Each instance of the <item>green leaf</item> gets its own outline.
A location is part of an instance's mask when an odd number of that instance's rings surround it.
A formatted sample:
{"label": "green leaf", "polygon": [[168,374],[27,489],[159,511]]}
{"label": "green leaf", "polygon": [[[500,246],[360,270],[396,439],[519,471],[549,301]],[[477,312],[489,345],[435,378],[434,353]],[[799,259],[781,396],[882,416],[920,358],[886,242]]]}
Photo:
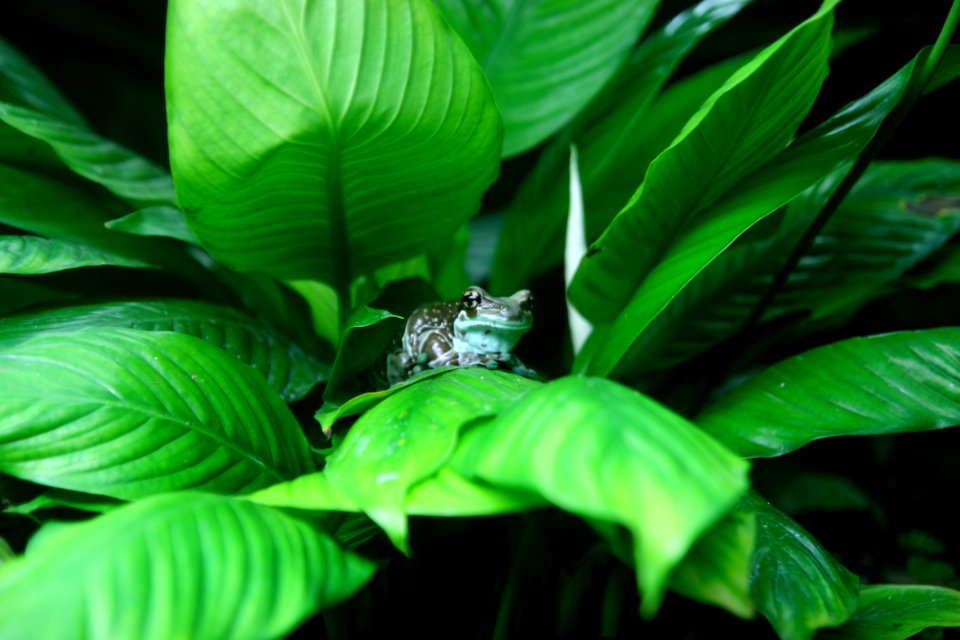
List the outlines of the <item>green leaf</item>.
{"label": "green leaf", "polygon": [[266,638],[283,637],[311,614],[346,599],[366,582],[375,570],[371,563],[342,549],[326,534],[280,512],[242,500],[199,493],[175,493],[142,500],[85,523],[63,527],[47,536],[24,556],[0,568],[0,636],[29,638]]}
{"label": "green leaf", "polygon": [[848,621],[838,628],[828,630],[817,637],[826,640],[905,640],[930,627],[960,627],[960,591],[935,586],[917,585],[870,585],[861,590],[855,611]]}
{"label": "green leaf", "polygon": [[659,0],[594,0],[586,3],[560,0],[434,0],[482,66],[493,87],[503,116],[505,129],[503,156],[516,155],[537,145],[570,121],[608,81],[622,64],[646,27],[659,4]]}
{"label": "green leaf", "polygon": [[749,591],[751,566],[756,536],[756,520],[754,514],[735,510],[728,514],[701,537],[670,576],[669,588],[691,599],[722,607],[728,611],[743,618],[752,618],[756,612]]}
{"label": "green leaf", "polygon": [[625,308],[647,274],[668,251],[682,229],[696,219],[697,212],[707,208],[737,182],[775,157],[786,145],[811,106],[827,71],[833,8],[838,0],[826,0],[819,12],[760,53],[740,69],[691,118],[673,143],[652,162],[639,190],[609,226],[582,263],[570,291],[573,302],[594,323],[613,319]]}
{"label": "green leaf", "polygon": [[805,530],[788,517],[755,494],[749,494],[742,502],[737,510],[755,514],[757,527],[757,541],[752,563],[751,595],[758,609],[771,623],[782,640],[809,640],[819,628],[839,625],[848,619],[853,612],[857,601],[858,579],[841,565]]}
{"label": "green leaf", "polygon": [[[649,340],[641,337],[644,332],[737,238],[826,175],[840,167],[837,174],[840,178],[850,167],[843,165],[862,150],[897,103],[916,72],[922,54],[863,98],[844,107],[837,114],[797,140],[774,160],[742,181],[731,193],[709,208],[688,231],[672,244],[658,265],[651,269],[611,328],[606,340],[590,362],[580,361],[591,373],[622,375],[647,368],[653,359],[644,349],[665,344],[663,340]],[[745,269],[735,280],[728,260],[717,266],[715,277],[733,282],[757,282],[765,286],[767,273],[755,252],[747,250],[747,261],[741,257],[735,267]],[[791,247],[799,229],[782,233],[784,245],[768,248],[771,265],[765,265],[771,272]],[[719,304],[730,298],[741,308],[745,306],[741,297],[719,294]],[[694,294],[703,296],[716,283],[708,281]],[[825,188],[816,192],[819,203],[831,189]],[[718,313],[711,309],[706,312],[715,316],[727,313],[725,309]],[[661,326],[675,326],[675,320],[665,322]],[[701,318],[704,312],[694,312]],[[801,219],[804,226],[809,220]]]}
{"label": "green leaf", "polygon": [[85,267],[108,266],[136,268],[148,268],[152,266],[147,262],[97,249],[78,243],[42,238],[34,236],[0,236],[0,273],[23,275],[45,274]]}
{"label": "green leaf", "polygon": [[539,159],[508,208],[497,252],[491,286],[496,290],[512,291],[530,283],[532,278],[561,264],[564,222],[569,205],[568,147],[571,141],[578,147],[588,227],[588,239],[595,239],[634,192],[652,159],[669,144],[706,99],[742,64],[742,60],[725,61],[683,79],[661,93],[662,86],[689,52],[705,34],[727,21],[746,1],[742,0],[706,0],[682,13],[645,40],[600,95],[540,154]]}
{"label": "green leaf", "polygon": [[342,297],[353,277],[428,250],[448,238],[479,206],[480,196],[497,175],[502,127],[491,90],[471,54],[430,3],[423,0],[307,2],[303,0],[227,1],[214,3],[174,0],[169,7],[166,82],[171,158],[178,199],[200,241],[218,259],[239,270],[262,270],[286,279],[318,279],[333,284]]}
{"label": "green leaf", "polygon": [[180,240],[189,244],[198,245],[199,243],[187,224],[186,220],[182,211],[174,207],[166,206],[154,206],[139,210],[117,219],[105,223],[106,228],[134,235],[168,237]]}
{"label": "green leaf", "polygon": [[303,433],[281,399],[256,372],[214,346],[192,337],[173,333],[94,328],[71,333],[38,335],[0,351],[0,472],[55,487],[130,499],[176,489],[195,488],[224,493],[251,491],[311,470],[314,466]]}
{"label": "green leaf", "polygon": [[343,338],[339,347],[329,381],[324,391],[324,401],[332,401],[343,400],[352,396],[357,385],[352,384],[359,373],[372,365],[387,348],[392,338],[401,330],[402,318],[386,310],[360,305],[354,309],[344,328]]}
{"label": "green leaf", "polygon": [[819,438],[855,435],[873,435],[945,428],[960,424],[960,327],[887,334],[845,340],[789,358],[763,371],[706,409],[696,420],[702,428],[741,455],[764,457],[782,455]]}
{"label": "green leaf", "polygon": [[235,310],[205,303],[182,300],[130,301],[66,307],[0,318],[0,346],[13,344],[42,333],[62,333],[112,327],[135,329],[143,331],[172,331],[196,337],[217,346],[258,371],[288,403],[301,399],[319,382],[327,377],[329,366],[318,360],[280,333]]}
{"label": "green leaf", "polygon": [[40,73],[6,42],[0,38],[0,121],[20,132],[48,144],[70,169],[87,179],[103,186],[116,195],[136,205],[157,204],[174,204],[173,185],[169,174],[136,154],[94,133],[75,110],[68,104]]}
{"label": "green leaf", "polygon": [[9,507],[3,510],[7,513],[26,515],[47,509],[65,507],[95,513],[104,513],[122,504],[119,500],[97,495],[71,491],[52,489],[27,502]]}
{"label": "green leaf", "polygon": [[0,538],[0,568],[2,568],[17,556],[16,555],[4,538]]}
{"label": "green leaf", "polygon": [[0,275],[0,316],[39,304],[61,302],[72,298],[76,298],[76,294],[67,292],[51,287],[40,284],[35,280],[5,276]]}
{"label": "green leaf", "polygon": [[334,487],[363,509],[365,513],[382,527],[400,549],[407,550],[406,501],[411,487],[435,474],[454,452],[461,426],[480,418],[493,415],[539,384],[524,377],[479,367],[453,369],[442,375],[405,388],[368,411],[353,425],[342,443],[326,461],[325,475]]}
{"label": "green leaf", "polygon": [[622,524],[633,533],[638,579],[644,594],[643,613],[650,615],[658,608],[669,574],[699,537],[732,507],[747,486],[747,465],[677,415],[628,388],[600,379],[569,377],[545,384],[504,409],[497,418],[466,433],[452,466],[468,478],[477,477],[492,484],[539,494],[555,505],[578,515]]}

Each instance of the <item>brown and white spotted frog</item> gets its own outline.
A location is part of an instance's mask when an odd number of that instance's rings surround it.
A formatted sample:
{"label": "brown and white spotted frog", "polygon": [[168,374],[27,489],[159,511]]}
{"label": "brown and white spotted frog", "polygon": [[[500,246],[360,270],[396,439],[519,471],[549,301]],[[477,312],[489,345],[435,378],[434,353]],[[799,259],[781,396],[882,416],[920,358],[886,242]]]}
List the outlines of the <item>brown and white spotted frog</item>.
{"label": "brown and white spotted frog", "polygon": [[521,290],[508,297],[493,297],[477,285],[466,288],[459,301],[444,302],[421,306],[408,318],[398,346],[387,358],[387,380],[391,386],[420,371],[447,366],[485,366],[492,369],[503,367],[525,376],[536,376],[510,353],[519,340],[532,326],[533,295],[527,290]]}

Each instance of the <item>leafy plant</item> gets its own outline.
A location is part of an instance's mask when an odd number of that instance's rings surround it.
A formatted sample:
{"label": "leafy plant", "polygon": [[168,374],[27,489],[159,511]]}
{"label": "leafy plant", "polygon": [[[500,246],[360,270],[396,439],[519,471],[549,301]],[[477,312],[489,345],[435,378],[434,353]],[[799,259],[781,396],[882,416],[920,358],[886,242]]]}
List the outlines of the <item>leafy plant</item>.
{"label": "leafy plant", "polygon": [[[960,332],[955,311],[937,298],[957,294],[960,217],[960,161],[944,158],[885,160],[878,155],[916,103],[960,76],[960,50],[949,45],[960,13],[954,1],[934,41],[862,95],[837,102],[828,72],[844,65],[837,51],[886,37],[836,27],[839,0],[828,0],[772,37],[720,48],[712,35],[755,33],[765,19],[745,0],[704,0],[677,13],[653,0],[202,0],[170,0],[166,30],[165,87],[171,173],[99,134],[25,57],[0,40],[0,624],[1,637],[279,637],[314,624],[327,635],[436,632],[494,636],[653,633],[713,637],[718,627],[785,638],[906,638],[929,627],[960,626],[956,550],[899,518],[899,502],[866,485],[853,460],[871,455],[867,469],[890,471],[891,445],[923,448],[911,433],[960,425]],[[538,380],[481,367],[429,370],[388,389],[372,389],[370,373],[416,306],[457,296],[471,280],[489,280],[498,294],[529,286],[545,301],[522,357],[544,375]],[[851,547],[823,514],[864,514],[866,531],[898,541],[880,557],[855,555],[871,537],[860,533]],[[839,469],[814,465],[804,452],[848,446]],[[937,462],[955,461],[956,449],[940,447]]]}

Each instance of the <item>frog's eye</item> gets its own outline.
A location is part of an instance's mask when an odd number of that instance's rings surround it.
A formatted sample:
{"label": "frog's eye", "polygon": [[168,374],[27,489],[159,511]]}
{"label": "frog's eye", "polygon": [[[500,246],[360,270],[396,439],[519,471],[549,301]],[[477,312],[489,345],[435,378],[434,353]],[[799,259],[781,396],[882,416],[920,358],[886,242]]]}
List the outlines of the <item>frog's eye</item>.
{"label": "frog's eye", "polygon": [[463,295],[461,301],[463,305],[466,309],[475,309],[480,304],[481,298],[480,294],[476,290],[468,289]]}

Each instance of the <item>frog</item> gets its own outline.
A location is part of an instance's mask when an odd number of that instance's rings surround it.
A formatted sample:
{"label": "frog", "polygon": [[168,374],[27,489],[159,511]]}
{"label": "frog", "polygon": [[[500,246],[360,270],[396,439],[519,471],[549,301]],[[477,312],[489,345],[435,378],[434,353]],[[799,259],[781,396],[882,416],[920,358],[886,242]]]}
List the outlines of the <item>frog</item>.
{"label": "frog", "polygon": [[492,369],[503,368],[528,377],[536,377],[535,373],[524,365],[511,352],[521,338],[532,326],[534,297],[528,289],[522,289],[508,297],[494,297],[478,286],[468,286],[459,300],[422,305],[408,317],[400,338],[387,358],[386,369],[388,386],[393,386],[418,372],[442,367],[471,366],[483,366]]}

